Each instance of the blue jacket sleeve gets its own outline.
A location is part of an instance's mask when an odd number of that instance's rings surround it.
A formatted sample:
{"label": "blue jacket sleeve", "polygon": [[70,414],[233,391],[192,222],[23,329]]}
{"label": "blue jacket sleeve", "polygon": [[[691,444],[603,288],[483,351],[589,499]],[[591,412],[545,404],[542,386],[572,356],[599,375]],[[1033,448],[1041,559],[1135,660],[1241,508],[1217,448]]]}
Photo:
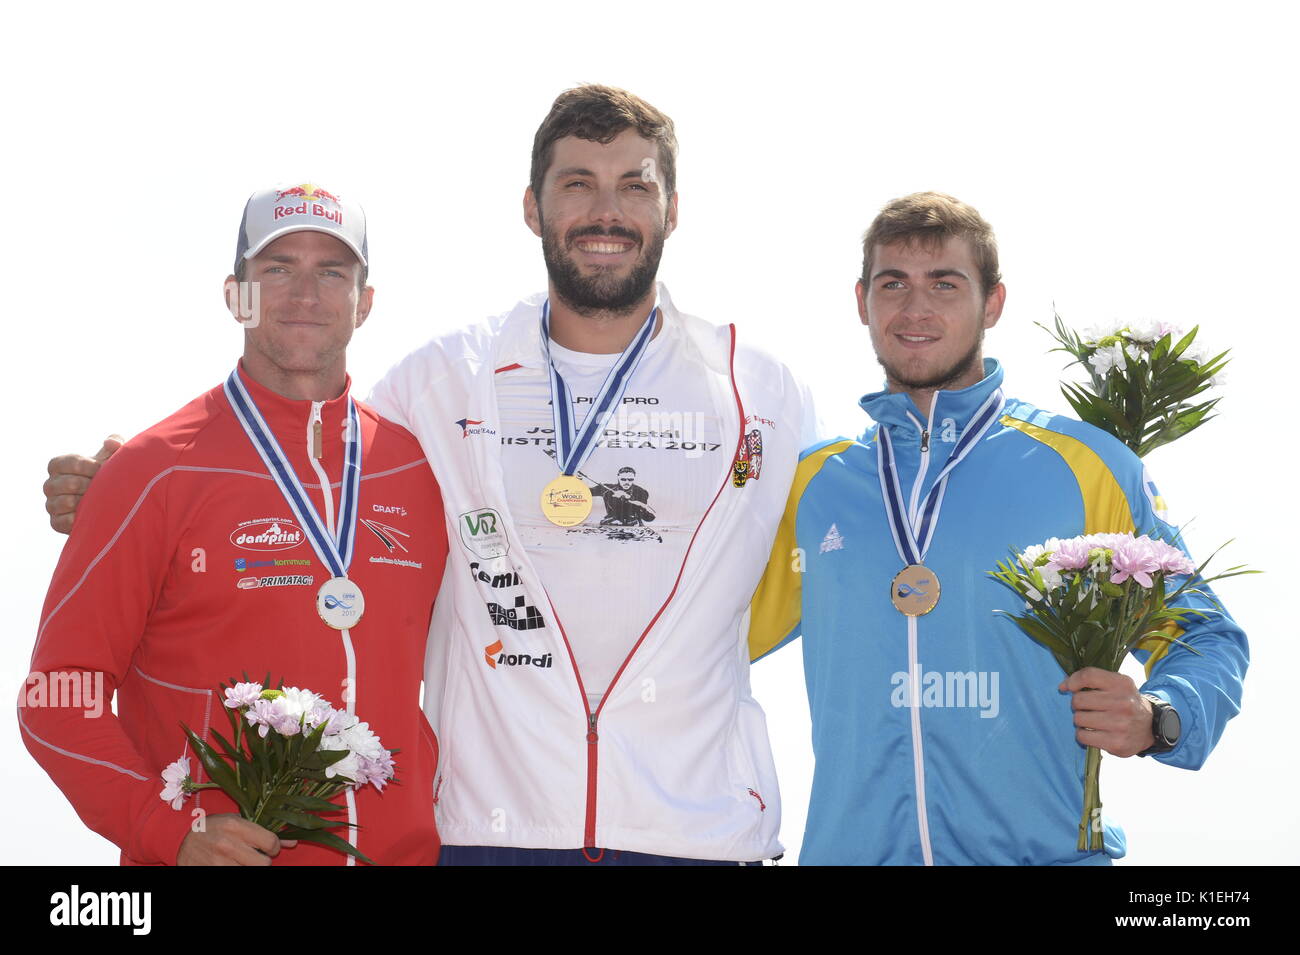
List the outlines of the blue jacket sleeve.
{"label": "blue jacket sleeve", "polygon": [[[1187,769],[1200,769],[1220,738],[1228,721],[1239,712],[1249,654],[1246,635],[1207,586],[1200,587],[1204,594],[1184,593],[1177,604],[1201,611],[1205,617],[1191,615],[1184,623],[1185,631],[1179,639],[1187,646],[1164,642],[1151,649],[1139,649],[1134,653],[1145,664],[1148,678],[1140,691],[1162,698],[1177,710],[1181,724],[1180,740],[1170,752],[1153,757],[1158,761]],[[1145,468],[1141,474],[1141,487],[1129,491],[1137,533],[1149,533],[1183,545],[1177,528],[1165,520],[1164,503]],[[1214,567],[1206,569],[1213,576]]]}

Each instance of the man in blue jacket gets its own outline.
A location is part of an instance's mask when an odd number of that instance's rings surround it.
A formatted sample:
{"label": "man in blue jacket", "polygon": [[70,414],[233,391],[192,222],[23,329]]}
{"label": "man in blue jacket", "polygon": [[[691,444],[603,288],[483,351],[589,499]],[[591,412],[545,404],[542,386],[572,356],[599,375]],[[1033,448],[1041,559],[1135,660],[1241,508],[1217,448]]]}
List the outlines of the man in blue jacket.
{"label": "man in blue jacket", "polygon": [[1247,659],[1246,637],[1228,615],[1202,603],[1209,616],[1188,624],[1183,640],[1198,652],[1162,641],[1137,652],[1148,674],[1141,689],[1125,675],[1087,667],[1064,680],[1055,659],[994,610],[1020,610],[1010,592],[987,575],[1011,549],[1092,532],[1177,533],[1163,518],[1163,505],[1140,460],[1119,441],[1091,426],[1004,397],[1000,364],[982,357],[982,337],[1000,318],[1005,297],[992,230],[972,207],[939,193],[922,193],[887,204],[864,237],[864,269],[855,293],[888,387],[860,401],[877,424],[860,439],[817,444],[803,454],[765,577],[752,604],[751,655],[758,658],[802,633],[816,765],[801,864],[1105,864],[1124,853],[1123,830],[1104,821],[1105,851],[1076,851],[1086,745],[1123,757],[1140,755],[1185,768],[1200,768],[1238,707]]}

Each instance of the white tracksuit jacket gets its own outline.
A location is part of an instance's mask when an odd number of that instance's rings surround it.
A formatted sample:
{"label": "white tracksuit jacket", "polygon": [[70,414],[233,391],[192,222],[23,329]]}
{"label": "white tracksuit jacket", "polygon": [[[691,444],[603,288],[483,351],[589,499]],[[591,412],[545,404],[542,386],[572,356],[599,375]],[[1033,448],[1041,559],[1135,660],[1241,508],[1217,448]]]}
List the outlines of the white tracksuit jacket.
{"label": "white tracksuit jacket", "polygon": [[[513,526],[504,483],[494,375],[515,365],[543,369],[540,335],[541,295],[520,303],[508,314],[432,340],[392,369],[369,398],[374,409],[416,433],[436,473],[445,503],[450,550],[428,650],[425,710],[442,743],[436,794],[438,827],[444,844],[552,848],[595,847],[706,859],[751,861],[779,854],[779,794],[763,711],[750,695],[745,617],[784,507],[800,449],[815,432],[811,403],[785,367],[767,355],[736,343],[734,326],[717,327],[677,311],[663,286],[658,287],[664,322],[681,327],[692,361],[681,373],[707,376],[724,435],[738,447],[755,430],[763,441],[760,477],[739,482],[729,457],[717,475],[717,491],[689,547],[674,591],[642,636],[595,714],[580,687],[565,631]],[[579,566],[573,571],[597,579],[599,568]],[[593,583],[592,600],[610,599]]]}

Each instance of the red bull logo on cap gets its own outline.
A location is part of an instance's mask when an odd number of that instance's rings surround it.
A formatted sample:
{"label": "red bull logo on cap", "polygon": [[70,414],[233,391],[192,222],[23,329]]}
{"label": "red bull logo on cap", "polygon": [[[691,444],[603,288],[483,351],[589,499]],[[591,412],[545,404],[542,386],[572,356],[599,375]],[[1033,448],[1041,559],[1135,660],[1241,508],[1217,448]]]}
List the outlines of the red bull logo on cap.
{"label": "red bull logo on cap", "polygon": [[288,197],[300,197],[309,201],[320,200],[326,200],[338,204],[340,201],[337,196],[313,184],[306,183],[301,185],[278,191],[277,202],[281,201]]}
{"label": "red bull logo on cap", "polygon": [[[276,204],[273,211],[273,221],[297,215],[310,216],[334,223],[341,227],[343,223],[342,211],[338,197],[320,187],[307,183],[277,192]],[[333,208],[328,208],[321,202],[328,202]],[[294,202],[299,199],[304,201]]]}

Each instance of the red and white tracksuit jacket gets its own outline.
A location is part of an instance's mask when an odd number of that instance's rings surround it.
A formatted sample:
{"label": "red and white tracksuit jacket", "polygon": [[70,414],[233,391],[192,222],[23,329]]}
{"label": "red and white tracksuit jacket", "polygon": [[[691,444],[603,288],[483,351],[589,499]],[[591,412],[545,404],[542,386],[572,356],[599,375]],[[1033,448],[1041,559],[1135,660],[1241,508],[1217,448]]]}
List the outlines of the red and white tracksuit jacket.
{"label": "red and white tracksuit jacket", "polygon": [[[370,786],[337,798],[357,825],[356,846],[378,864],[433,864],[440,848],[432,809],[437,744],[419,702],[426,636],[447,550],[440,493],[419,445],[409,433],[359,404],[364,451],[355,552],[348,575],[365,593],[365,617],[348,633],[323,624],[315,608],[316,591],[329,575],[217,386],[129,442],[103,466],[85,497],[47,593],[29,677],[20,698],[19,720],[26,746],[70,799],[84,823],[122,848],[122,864],[172,864],[200,809],[208,814],[238,811],[220,790],[203,790],[176,811],[160,798],[162,768],[186,754],[196,781],[208,781],[179,724],[208,740],[210,727],[229,734],[217,683],[247,678],[309,688],[343,708],[350,690],[355,711],[396,755],[397,779],[380,793]],[[324,402],[287,400],[253,381],[240,374],[320,514],[326,515],[321,476],[311,457],[319,434],[320,459],[336,509],[343,463],[347,396]],[[347,855],[304,842],[276,857],[275,864],[344,864]],[[117,691],[117,715],[107,704]],[[101,673],[103,697],[93,696]]]}

